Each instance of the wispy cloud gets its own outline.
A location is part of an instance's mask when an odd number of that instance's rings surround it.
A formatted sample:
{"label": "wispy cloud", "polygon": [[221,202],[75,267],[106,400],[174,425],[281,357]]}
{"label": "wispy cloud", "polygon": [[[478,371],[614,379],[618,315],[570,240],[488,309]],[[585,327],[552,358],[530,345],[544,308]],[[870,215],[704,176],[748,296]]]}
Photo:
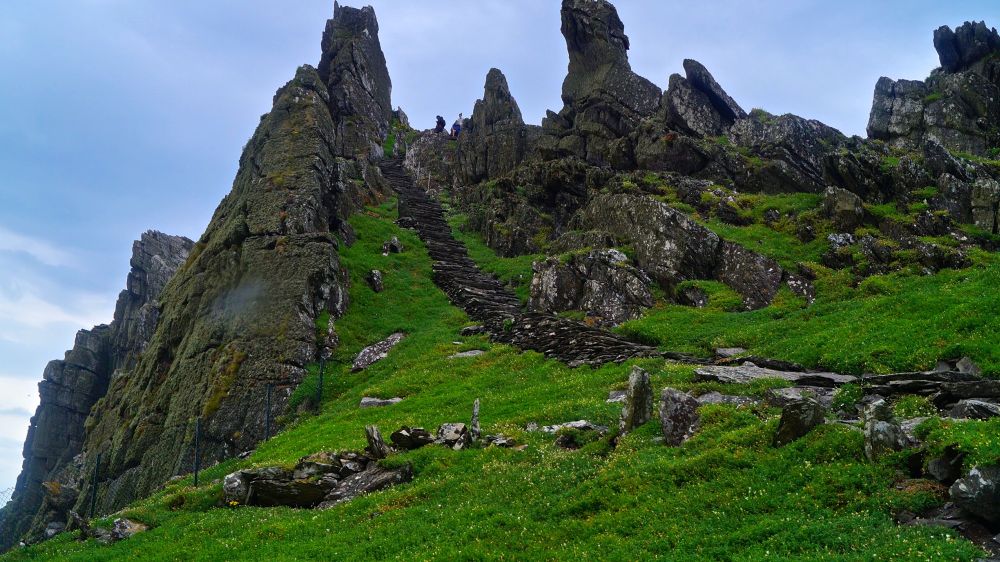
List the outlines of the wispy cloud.
{"label": "wispy cloud", "polygon": [[42,239],[21,234],[0,226],[0,252],[6,252],[24,254],[30,256],[39,262],[46,265],[60,267],[75,266],[76,262],[71,254]]}

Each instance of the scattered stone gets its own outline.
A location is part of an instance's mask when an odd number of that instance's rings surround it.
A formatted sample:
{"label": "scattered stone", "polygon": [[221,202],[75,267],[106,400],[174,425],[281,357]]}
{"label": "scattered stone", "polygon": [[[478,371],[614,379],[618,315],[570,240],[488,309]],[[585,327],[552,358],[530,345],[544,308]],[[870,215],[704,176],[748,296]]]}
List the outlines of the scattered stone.
{"label": "scattered stone", "polygon": [[362,397],[359,407],[363,408],[384,407],[397,404],[403,401],[403,398],[397,397],[387,399],[383,399],[374,397]]}
{"label": "scattered stone", "polygon": [[649,373],[637,366],[633,366],[629,378],[629,384],[620,418],[619,431],[623,434],[627,433],[649,421],[652,417],[653,405],[653,393]]}
{"label": "scattered stone", "polygon": [[1000,466],[973,467],[966,477],[958,480],[952,485],[949,491],[951,499],[962,508],[978,516],[995,525],[1000,523]]}
{"label": "scattered stone", "polygon": [[[586,420],[579,420],[560,424],[544,426],[540,430],[546,433],[554,434],[563,429],[573,429],[581,431],[596,431],[600,433],[607,433],[608,427],[595,424]],[[529,424],[528,431],[533,431],[537,430],[537,424]],[[534,429],[532,429],[531,425],[534,425]]]}
{"label": "scattered stone", "polygon": [[149,526],[142,523],[125,518],[119,518],[114,520],[110,535],[113,542],[124,540],[130,538],[136,534],[149,530]]}
{"label": "scattered stone", "polygon": [[774,407],[783,408],[789,405],[800,401],[806,398],[811,398],[817,400],[824,408],[829,408],[832,404],[835,392],[832,388],[809,386],[798,386],[794,387],[768,389],[766,399],[767,404]]}
{"label": "scattered stone", "polygon": [[348,501],[356,497],[384,489],[402,483],[410,482],[413,478],[412,465],[407,464],[397,469],[388,469],[378,466],[375,462],[369,464],[365,471],[349,476],[340,482],[337,488],[328,493],[324,500],[315,507],[319,509],[326,509]]}
{"label": "scattered stone", "polygon": [[950,485],[962,476],[962,466],[965,455],[950,445],[943,452],[941,456],[928,461],[926,469],[926,473],[937,481]]}
{"label": "scattered stone", "polygon": [[719,348],[715,349],[715,352],[718,357],[727,358],[731,358],[739,356],[745,355],[749,352],[746,349],[738,347],[734,347],[730,348]]}
{"label": "scattered stone", "polygon": [[816,400],[809,397],[784,407],[773,442],[774,447],[782,447],[806,435],[814,428],[825,423],[826,409]]}
{"label": "scattered stone", "polygon": [[468,427],[463,423],[445,423],[438,427],[435,443],[441,444],[456,450],[460,450],[468,447],[471,442],[471,438]]}
{"label": "scattered stone", "polygon": [[822,206],[823,214],[833,220],[835,226],[844,231],[852,231],[862,224],[864,217],[863,200],[857,195],[847,190],[835,187],[828,187],[825,192]]}
{"label": "scattered stone", "polygon": [[352,372],[358,372],[387,357],[389,351],[405,338],[405,334],[401,333],[394,333],[384,340],[365,348],[358,354],[353,363],[352,368]]}
{"label": "scattered stone", "polygon": [[915,444],[900,425],[890,421],[876,420],[867,420],[864,429],[864,447],[866,457],[873,462],[889,454],[911,448]]}
{"label": "scattered stone", "polygon": [[621,403],[625,401],[627,392],[623,390],[614,390],[609,392],[608,397],[605,403]]}
{"label": "scattered stone", "polygon": [[430,444],[434,442],[434,437],[422,427],[412,428],[404,426],[390,435],[390,439],[394,445],[401,449],[410,450],[417,449]]}
{"label": "scattered stone", "polygon": [[391,453],[391,449],[386,445],[380,432],[376,425],[369,425],[365,427],[366,438],[368,445],[366,451],[370,454],[373,459],[378,460],[386,458]]}
{"label": "scattered stone", "polygon": [[449,359],[457,359],[477,357],[482,355],[486,352],[482,350],[467,350],[469,351],[460,352],[449,356]]}
{"label": "scattered stone", "polygon": [[54,521],[47,524],[44,533],[46,539],[50,539],[61,533],[65,531],[66,525],[64,522]]}
{"label": "scattered stone", "polygon": [[393,236],[390,240],[384,243],[382,249],[383,256],[387,256],[391,253],[397,254],[403,252],[403,246],[397,237]]}
{"label": "scattered stone", "polygon": [[752,364],[746,364],[741,366],[707,366],[696,369],[695,374],[696,380],[700,382],[715,382],[735,384],[747,384],[756,380],[765,379],[781,379],[806,386],[834,387],[855,381],[854,376],[823,372],[806,373],[802,372],[791,372],[762,368]]}
{"label": "scattered stone", "polygon": [[964,357],[958,361],[955,366],[958,372],[972,375],[976,377],[981,377],[983,373],[982,369],[968,357]]}
{"label": "scattered stone", "polygon": [[692,436],[696,430],[700,419],[698,412],[699,402],[689,394],[670,388],[664,388],[661,393],[661,397],[659,409],[661,424],[664,436],[664,443],[669,446],[678,446]]}
{"label": "scattered stone", "polygon": [[746,396],[727,395],[719,392],[713,391],[697,397],[697,401],[701,404],[722,404],[740,407],[750,407],[758,404],[761,402],[754,398]]}
{"label": "scattered stone", "polygon": [[377,293],[383,292],[384,288],[383,277],[381,271],[377,270],[372,270],[366,275],[365,279],[370,288]]}
{"label": "scattered stone", "polygon": [[465,337],[484,334],[488,333],[486,327],[481,325],[475,325],[462,328],[460,332],[460,335]]}
{"label": "scattered stone", "polygon": [[514,440],[503,435],[487,435],[485,438],[485,443],[489,446],[494,446],[504,448],[513,448],[517,445]]}
{"label": "scattered stone", "polygon": [[470,427],[470,433],[471,441],[474,442],[478,441],[481,435],[481,430],[479,418],[480,408],[480,401],[478,398],[474,401],[473,410]]}
{"label": "scattered stone", "polygon": [[1000,404],[974,399],[961,400],[949,411],[949,417],[960,419],[971,419],[984,420],[996,417],[1000,417]]}

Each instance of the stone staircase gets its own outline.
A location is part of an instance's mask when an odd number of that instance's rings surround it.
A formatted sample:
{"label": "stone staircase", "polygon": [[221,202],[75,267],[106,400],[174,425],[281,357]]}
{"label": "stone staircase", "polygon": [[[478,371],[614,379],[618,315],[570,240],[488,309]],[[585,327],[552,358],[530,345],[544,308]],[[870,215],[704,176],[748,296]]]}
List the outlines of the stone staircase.
{"label": "stone staircase", "polygon": [[426,245],[433,262],[433,279],[455,305],[463,309],[473,320],[480,322],[493,340],[540,353],[571,365],[598,365],[641,357],[659,357],[701,363],[705,361],[687,355],[661,352],[655,348],[631,342],[607,331],[551,314],[525,311],[519,299],[496,279],[482,271],[468,255],[466,247],[454,238],[440,203],[414,184],[413,180],[399,159],[387,159],[380,164],[383,175],[399,195],[399,225],[415,229]]}

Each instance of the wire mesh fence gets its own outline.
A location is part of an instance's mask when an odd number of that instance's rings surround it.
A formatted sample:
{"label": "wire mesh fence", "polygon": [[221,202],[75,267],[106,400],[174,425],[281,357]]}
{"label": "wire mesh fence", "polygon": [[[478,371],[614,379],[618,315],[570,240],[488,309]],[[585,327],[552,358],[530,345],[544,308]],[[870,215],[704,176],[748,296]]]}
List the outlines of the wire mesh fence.
{"label": "wire mesh fence", "polygon": [[0,508],[3,508],[12,498],[14,491],[14,487],[9,488],[0,490]]}

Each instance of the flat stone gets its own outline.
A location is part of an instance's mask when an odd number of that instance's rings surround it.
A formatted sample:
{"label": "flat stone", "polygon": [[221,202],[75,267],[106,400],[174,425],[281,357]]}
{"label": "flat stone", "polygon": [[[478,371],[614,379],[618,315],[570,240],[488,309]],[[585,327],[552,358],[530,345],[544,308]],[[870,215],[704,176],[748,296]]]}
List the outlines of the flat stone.
{"label": "flat stone", "polygon": [[755,398],[744,396],[727,395],[719,392],[713,391],[697,397],[697,401],[701,404],[720,404],[731,405],[739,407],[746,407],[753,406],[761,402]]}
{"label": "flat stone", "polygon": [[949,412],[949,417],[960,419],[971,419],[984,420],[996,417],[1000,417],[1000,404],[982,400],[970,399],[960,400]]}
{"label": "flat stone", "polygon": [[386,357],[391,349],[404,339],[405,334],[401,333],[394,333],[384,340],[363,349],[356,357],[352,365],[352,371],[357,372],[363,370]]}
{"label": "flat stone", "polygon": [[608,427],[595,424],[586,420],[578,420],[560,424],[544,426],[540,430],[546,433],[554,434],[563,429],[574,429],[582,431],[597,431],[601,433],[605,433],[608,431]]}
{"label": "flat stone", "polygon": [[822,405],[828,409],[832,404],[834,393],[833,389],[823,387],[807,386],[798,386],[794,387],[769,389],[767,392],[766,402],[773,407],[783,408],[791,404],[802,400],[806,398],[814,398]]}
{"label": "flat stone", "polygon": [[811,398],[806,398],[784,408],[773,443],[775,447],[783,447],[806,435],[814,428],[824,423],[826,410],[819,402]]}
{"label": "flat stone", "polygon": [[359,407],[364,408],[381,407],[390,406],[401,402],[404,398],[397,397],[386,399],[371,397],[362,397]]}
{"label": "flat stone", "polygon": [[626,399],[627,391],[621,390],[615,390],[609,392],[608,397],[605,403],[623,403]]}
{"label": "flat stone", "polygon": [[856,377],[834,373],[824,372],[809,373],[780,371],[758,367],[752,363],[740,366],[707,366],[696,369],[695,374],[696,381],[703,382],[716,382],[734,384],[747,384],[759,379],[780,379],[799,384],[812,386],[833,387],[856,381]]}
{"label": "flat stone", "polygon": [[729,358],[747,354],[748,352],[746,349],[738,347],[734,347],[730,348],[718,348],[714,350],[717,356],[725,358]]}
{"label": "flat stone", "polygon": [[449,359],[456,359],[477,357],[486,353],[482,350],[467,350],[469,351],[460,352],[450,356]]}

